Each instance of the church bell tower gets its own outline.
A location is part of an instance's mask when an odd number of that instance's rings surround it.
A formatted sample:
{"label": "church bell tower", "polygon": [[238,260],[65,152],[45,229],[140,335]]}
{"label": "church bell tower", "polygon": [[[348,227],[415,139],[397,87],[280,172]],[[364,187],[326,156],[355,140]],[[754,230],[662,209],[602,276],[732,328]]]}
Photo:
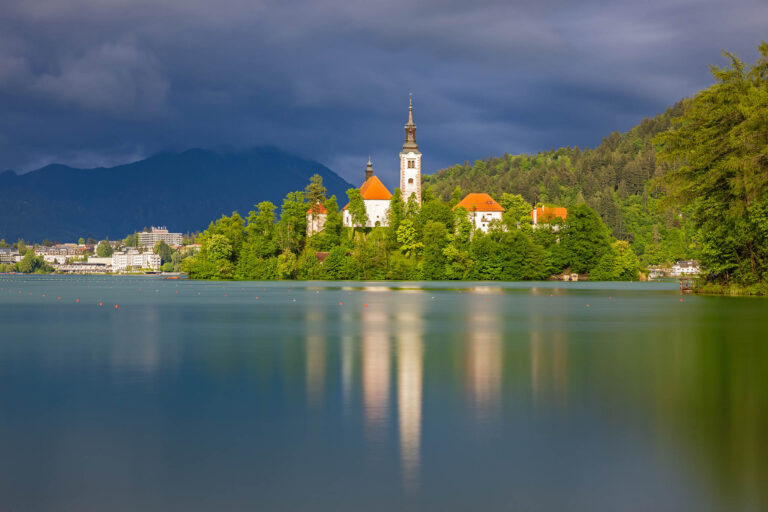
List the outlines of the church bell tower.
{"label": "church bell tower", "polygon": [[402,193],[403,201],[407,203],[410,196],[415,194],[418,204],[421,204],[421,154],[418,148],[415,137],[416,131],[416,126],[413,121],[413,116],[412,95],[409,101],[409,108],[408,121],[405,127],[405,141],[400,155],[400,189]]}

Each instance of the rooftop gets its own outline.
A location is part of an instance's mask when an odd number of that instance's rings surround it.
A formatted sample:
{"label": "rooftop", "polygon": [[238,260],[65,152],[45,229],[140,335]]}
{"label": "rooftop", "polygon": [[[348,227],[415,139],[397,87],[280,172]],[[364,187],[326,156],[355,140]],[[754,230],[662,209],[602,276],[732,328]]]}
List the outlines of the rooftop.
{"label": "rooftop", "polygon": [[479,211],[484,212],[496,211],[501,212],[506,210],[499,204],[487,193],[470,193],[455,206],[454,209],[463,208],[469,212]]}

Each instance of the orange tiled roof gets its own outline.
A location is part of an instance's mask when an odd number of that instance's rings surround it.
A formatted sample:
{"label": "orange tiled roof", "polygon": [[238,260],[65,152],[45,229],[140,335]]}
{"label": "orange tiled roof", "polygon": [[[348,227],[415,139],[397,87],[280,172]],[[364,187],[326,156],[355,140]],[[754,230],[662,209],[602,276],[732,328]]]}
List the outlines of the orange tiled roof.
{"label": "orange tiled roof", "polygon": [[[545,206],[536,208],[537,216],[537,221],[542,221],[546,222],[551,221],[556,218],[560,218],[564,221],[567,217],[567,209],[563,207],[550,207]],[[531,218],[533,218],[533,210],[530,213]]]}
{"label": "orange tiled roof", "polygon": [[470,193],[453,208],[456,209],[462,207],[469,212],[476,211],[486,212],[493,211],[498,211],[502,212],[505,211],[503,207],[496,202],[488,193]]}
{"label": "orange tiled roof", "polygon": [[327,214],[327,211],[323,204],[319,202],[317,202],[314,206],[307,210],[306,214]]}
{"label": "orange tiled roof", "polygon": [[374,175],[367,179],[360,189],[363,200],[390,200],[392,195],[379,179],[377,176]]}

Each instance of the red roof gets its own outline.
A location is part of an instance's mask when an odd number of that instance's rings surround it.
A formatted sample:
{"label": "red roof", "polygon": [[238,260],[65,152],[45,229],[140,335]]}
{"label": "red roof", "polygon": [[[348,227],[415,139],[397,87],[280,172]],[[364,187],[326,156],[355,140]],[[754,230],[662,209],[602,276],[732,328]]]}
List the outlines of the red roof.
{"label": "red roof", "polygon": [[305,213],[310,214],[327,214],[327,211],[323,204],[319,202],[318,202]]}
{"label": "red roof", "polygon": [[[567,209],[563,207],[552,207],[544,206],[542,207],[538,207],[535,209],[537,214],[537,222],[541,221],[545,222],[549,222],[556,218],[559,218],[563,220],[567,219]],[[533,209],[530,213],[531,218],[533,218]]]}
{"label": "red roof", "polygon": [[[389,191],[378,178],[377,176],[373,175],[364,182],[360,189],[361,195],[363,200],[391,200],[392,195]],[[349,204],[344,206],[343,210],[346,210]]]}
{"label": "red roof", "polygon": [[453,208],[456,209],[462,207],[469,212],[479,211],[481,212],[498,211],[502,212],[505,211],[503,207],[496,202],[488,193],[470,193],[460,202]]}
{"label": "red roof", "polygon": [[392,195],[379,179],[376,175],[371,175],[360,188],[361,195],[364,200],[391,200]]}

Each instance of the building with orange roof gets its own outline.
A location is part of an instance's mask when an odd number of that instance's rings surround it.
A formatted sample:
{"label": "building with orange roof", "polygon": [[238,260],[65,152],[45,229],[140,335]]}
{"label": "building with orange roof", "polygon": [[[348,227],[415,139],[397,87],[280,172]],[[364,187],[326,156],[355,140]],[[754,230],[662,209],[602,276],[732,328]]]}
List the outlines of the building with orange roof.
{"label": "building with orange roof", "polygon": [[475,229],[479,229],[484,232],[488,232],[490,223],[495,220],[501,221],[503,212],[506,210],[487,193],[470,193],[455,206],[454,209],[463,208],[467,211],[469,219]]}
{"label": "building with orange roof", "polygon": [[567,209],[563,207],[543,206],[533,208],[530,214],[532,220],[531,223],[535,229],[540,223],[542,223],[557,226],[562,223],[567,219]]}
{"label": "building with orange roof", "polygon": [[347,227],[366,227],[387,226],[388,222],[387,215],[392,194],[374,173],[370,157],[366,167],[365,175],[366,179],[360,189],[361,195],[366,208],[367,220],[365,226],[355,226],[348,209],[349,203],[343,208],[343,224]]}
{"label": "building with orange roof", "polygon": [[323,230],[327,219],[327,211],[323,204],[318,201],[317,203],[308,209],[306,213],[307,221],[307,236],[310,236]]}

